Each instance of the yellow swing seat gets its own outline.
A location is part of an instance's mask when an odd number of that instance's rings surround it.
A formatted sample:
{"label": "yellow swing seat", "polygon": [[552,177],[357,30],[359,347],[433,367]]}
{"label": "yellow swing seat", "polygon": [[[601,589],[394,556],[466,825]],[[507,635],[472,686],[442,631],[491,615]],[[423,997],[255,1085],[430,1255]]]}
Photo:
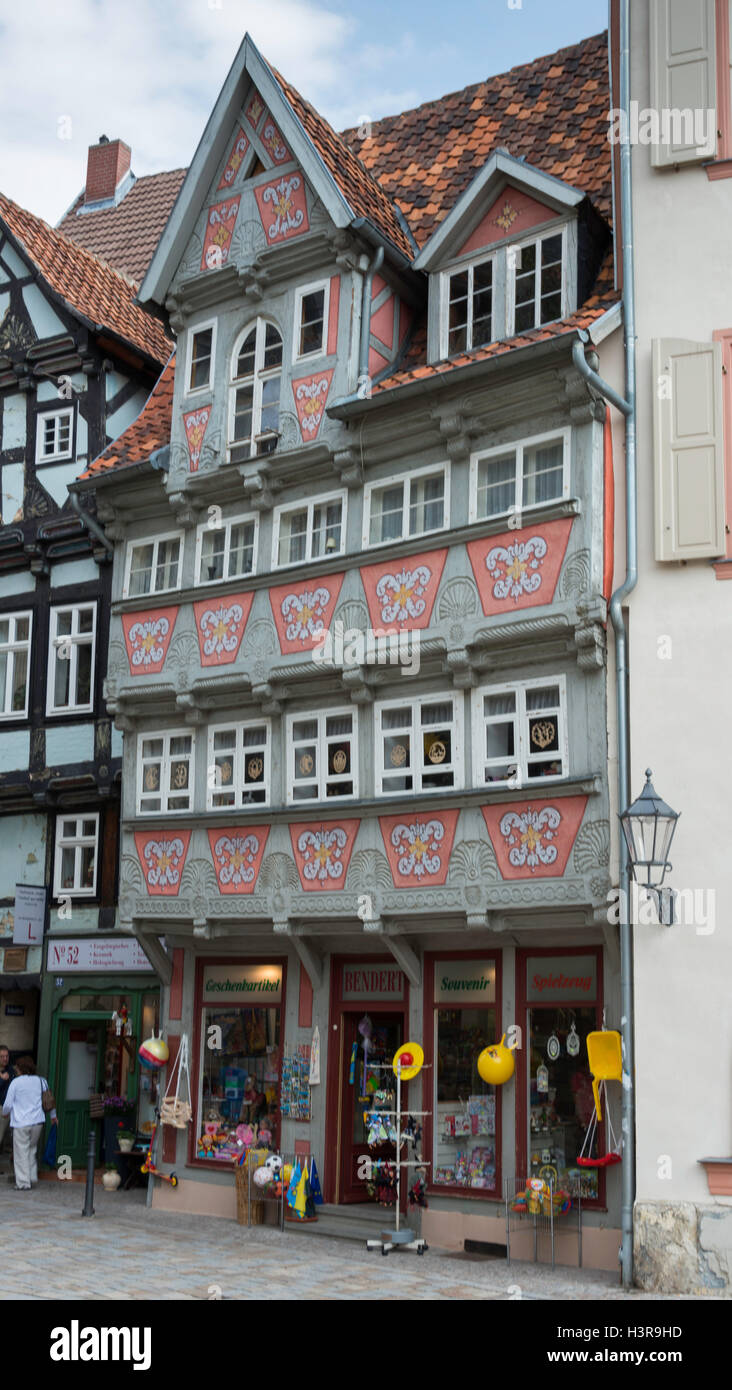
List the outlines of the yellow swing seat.
{"label": "yellow swing seat", "polygon": [[616,1031],[597,1031],[589,1033],[586,1038],[589,1066],[593,1077],[592,1086],[598,1123],[602,1121],[602,1117],[599,1093],[599,1081],[622,1081],[622,1050],[620,1033]]}

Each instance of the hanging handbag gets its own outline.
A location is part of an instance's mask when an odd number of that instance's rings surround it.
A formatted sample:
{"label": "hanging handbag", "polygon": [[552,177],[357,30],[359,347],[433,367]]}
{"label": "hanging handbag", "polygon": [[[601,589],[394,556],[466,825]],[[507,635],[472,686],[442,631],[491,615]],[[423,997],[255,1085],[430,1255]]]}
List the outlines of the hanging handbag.
{"label": "hanging handbag", "polygon": [[56,1109],[55,1100],[53,1094],[47,1084],[45,1086],[42,1078],[39,1078],[41,1085],[41,1102],[44,1113],[47,1114]]}

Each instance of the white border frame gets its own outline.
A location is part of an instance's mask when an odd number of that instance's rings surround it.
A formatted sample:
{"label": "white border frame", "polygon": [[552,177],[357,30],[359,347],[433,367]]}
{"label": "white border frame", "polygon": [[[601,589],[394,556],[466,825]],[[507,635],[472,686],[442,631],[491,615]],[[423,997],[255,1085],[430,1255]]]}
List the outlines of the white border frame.
{"label": "white border frame", "polygon": [[[450,460],[397,474],[381,479],[374,479],[365,485],[363,492],[362,546],[364,550],[378,548],[407,541],[415,541],[422,537],[438,535],[450,529],[450,503],[451,469]],[[408,531],[408,518],[411,496],[411,480],[432,476],[442,472],[444,479],[444,517],[442,526],[410,535]],[[400,483],[408,483],[407,494],[404,501],[402,515],[403,519],[401,535],[382,541],[370,542],[371,502],[372,493]]]}
{"label": "white border frame", "polygon": [[[185,546],[185,531],[181,530],[161,533],[146,537],[128,538],[126,543],[124,577],[122,595],[122,600],[132,597],[136,600],[151,599],[162,593],[174,593],[182,587],[182,575]],[[154,548],[152,569],[153,579],[157,565],[158,546],[160,542],[177,539],[180,541],[180,545],[178,565],[178,581],[176,585],[169,588],[151,589],[148,593],[131,596],[129,590],[131,571],[131,559],[134,548],[152,544]]]}
{"label": "white border frame", "polygon": [[488,344],[494,342],[503,336],[502,332],[496,332],[504,326],[500,321],[500,305],[505,302],[505,297],[498,294],[499,281],[505,261],[500,252],[506,248],[500,247],[493,250],[487,248],[483,251],[473,252],[468,259],[456,261],[440,272],[440,360],[449,358],[449,318],[450,290],[449,283],[451,276],[467,271],[468,275],[468,292],[469,314],[467,326],[469,343],[461,352],[469,352],[475,350],[472,341],[473,319],[473,295],[474,267],[489,261],[493,262],[492,281],[491,334]]}
{"label": "white border frame", "polygon": [[[501,518],[536,512],[568,499],[570,495],[571,453],[572,426],[562,426],[556,429],[532,436],[509,440],[497,445],[471,453],[469,477],[469,524],[495,521]],[[531,504],[524,508],[522,504],[523,482],[523,453],[526,448],[531,448],[553,441],[562,441],[563,453],[562,462],[563,474],[561,495],[543,502]],[[486,459],[499,456],[515,451],[516,467],[513,504],[506,511],[480,517],[477,512],[477,485],[479,464]]]}
{"label": "white border frame", "polygon": [[[198,396],[213,391],[215,379],[215,357],[217,341],[217,332],[218,322],[216,318],[203,320],[190,326],[186,329],[187,334],[184,387],[184,397],[186,398]],[[193,388],[191,384],[191,373],[193,362],[193,345],[194,337],[208,328],[212,328],[212,337],[209,381],[204,385]]]}
{"label": "white border frame", "polygon": [[[56,818],[54,853],[53,897],[57,899],[64,897],[77,898],[95,898],[97,894],[100,842],[100,813],[96,811],[83,813],[74,809],[66,813],[58,812]],[[60,885],[61,850],[72,845],[76,848],[74,876],[79,866],[80,849],[89,844],[89,837],[79,836],[70,841],[64,839],[60,832],[63,821],[73,819],[77,824],[86,820],[95,820],[94,857],[94,882],[92,888],[65,888]]]}
{"label": "white border frame", "polygon": [[[195,805],[195,780],[197,743],[195,730],[189,726],[185,728],[138,731],[135,749],[135,815],[140,816],[163,817],[161,816],[179,816],[191,814]],[[167,804],[158,811],[154,811],[142,806],[140,799],[144,793],[152,797],[153,793],[145,793],[142,784],[142,742],[147,739],[162,739],[164,744],[161,760],[163,772],[168,771],[171,757],[170,744],[173,738],[188,737],[192,740],[189,758],[190,778],[189,782],[190,802],[188,808],[168,809]],[[177,794],[161,791],[168,779],[161,775],[160,800],[167,802],[169,797]]]}
{"label": "white border frame", "polygon": [[[49,606],[49,624],[46,699],[46,717],[58,717],[93,712],[95,703],[96,654],[98,607],[97,599],[72,603],[56,603]],[[67,642],[71,642],[70,669],[70,689],[75,686],[78,673],[77,647],[86,644],[91,637],[90,699],[88,703],[81,705],[76,704],[56,707],[52,704],[54,683],[56,648]],[[93,622],[91,634],[81,634],[73,632],[74,622],[72,617],[72,633],[59,638],[56,630],[58,613],[64,611],[76,612],[91,609],[93,613]]]}
{"label": "white border frame", "polygon": [[[543,676],[520,681],[481,685],[471,691],[472,764],[474,778],[480,773],[480,780],[474,781],[474,786],[484,790],[510,787],[522,790],[538,788],[544,784],[553,785],[564,782],[570,777],[567,690],[566,673]],[[541,688],[550,685],[558,685],[560,699],[558,715],[559,731],[559,753],[564,770],[561,775],[556,774],[529,778],[526,745],[526,721],[527,717],[525,693],[528,689]],[[516,710],[514,716],[516,731],[516,751],[514,757],[518,772],[518,782],[514,773],[511,778],[489,782],[484,782],[485,760],[482,751],[484,745],[483,732],[485,723],[482,708],[484,696],[511,693],[516,696]]]}
{"label": "white border frame", "polygon": [[[374,795],[377,799],[432,794],[464,789],[465,783],[464,702],[462,691],[451,690],[446,692],[433,692],[410,698],[384,700],[374,704],[373,728],[374,732],[374,768],[375,774]],[[445,765],[445,770],[453,769],[454,777],[453,788],[434,786],[423,787],[423,777],[428,770],[420,765],[419,769],[413,766],[405,773],[391,766],[387,769],[384,763],[383,750],[384,737],[395,731],[383,731],[382,714],[387,709],[409,707],[411,711],[411,726],[409,731],[413,756],[424,727],[421,722],[422,705],[452,701],[454,713],[450,726],[453,738],[453,756],[450,764]],[[412,777],[413,785],[411,791],[383,789],[383,779],[385,775]],[[436,764],[434,770],[437,774],[443,767]]]}
{"label": "white border frame", "polygon": [[[330,297],[330,278],[326,278],[300,286],[295,290],[295,299],[293,329],[292,358],[293,364],[305,363],[317,360],[328,355],[327,351]],[[324,293],[323,328],[322,347],[318,350],[303,354],[299,353],[298,349],[300,338],[302,306],[304,296],[322,289]]]}
{"label": "white border frame", "polygon": [[33,609],[29,610],[11,610],[0,612],[0,622],[25,618],[29,620],[28,638],[20,641],[15,640],[0,644],[0,649],[12,659],[12,669],[14,677],[15,657],[16,653],[26,650],[27,656],[27,664],[25,702],[24,710],[4,712],[4,702],[7,695],[12,692],[11,665],[9,660],[6,667],[5,689],[2,693],[3,704],[0,708],[0,722],[9,722],[13,720],[23,720],[28,718],[29,702],[29,694],[31,683],[31,666],[33,631]]}
{"label": "white border frame", "polygon": [[[259,535],[259,515],[254,512],[223,518],[220,527],[210,527],[207,521],[198,525],[196,533],[194,581],[196,587],[210,587],[237,580],[245,581],[257,572]],[[230,550],[231,530],[234,526],[254,522],[254,534],[252,558],[252,567],[246,574],[229,576],[225,573],[220,579],[209,580],[201,578],[202,546],[204,532],[225,530],[224,551],[224,562],[227,566]]]}
{"label": "white border frame", "polygon": [[[36,431],[35,464],[42,467],[65,461],[74,461],[76,454],[76,404],[48,409],[43,409],[40,402],[35,418]],[[59,419],[64,416],[68,417],[70,422],[69,441],[68,451],[44,456],[41,451],[41,445],[43,438],[43,422],[50,417]]]}
{"label": "white border frame", "polygon": [[[346,554],[346,535],[348,504],[348,489],[331,492],[333,493],[320,494],[294,502],[281,504],[273,510],[272,531],[272,547],[271,570],[294,569],[299,565],[323,562]],[[339,500],[342,505],[341,530],[341,545],[339,549],[313,557],[312,552],[313,527],[312,522],[313,508]],[[281,516],[287,512],[307,509],[306,555],[304,559],[280,564],[278,560]]]}
{"label": "white border frame", "polygon": [[[231,812],[243,810],[251,811],[259,807],[265,808],[271,806],[273,750],[271,720],[264,717],[258,720],[220,722],[208,726],[207,735],[206,802],[206,810],[214,813]],[[243,775],[244,752],[240,736],[244,730],[249,729],[264,728],[266,732],[265,747],[265,775],[259,788],[265,791],[264,799],[257,802],[240,802],[238,798],[244,787]],[[212,784],[211,774],[215,764],[214,735],[218,732],[231,730],[235,731],[234,772],[232,787],[235,792],[235,800],[232,806],[214,806],[213,801],[214,794],[227,789]]]}
{"label": "white border frame", "polygon": [[[336,806],[357,800],[359,796],[359,761],[360,755],[358,710],[356,706],[329,708],[318,710],[299,710],[286,714],[285,724],[286,804],[305,811],[312,806],[332,805]],[[317,780],[318,797],[300,799],[294,797],[295,776],[293,727],[295,722],[315,720],[317,724],[317,733],[314,741],[316,745],[316,768],[327,768],[326,739],[325,727],[327,719],[347,715],[352,716],[352,731],[350,736],[352,747],[350,780],[354,783],[351,795],[327,797],[326,793],[329,775],[318,770]],[[345,778],[339,774],[332,774],[329,780],[341,781]],[[333,742],[342,739],[343,735],[331,736]]]}

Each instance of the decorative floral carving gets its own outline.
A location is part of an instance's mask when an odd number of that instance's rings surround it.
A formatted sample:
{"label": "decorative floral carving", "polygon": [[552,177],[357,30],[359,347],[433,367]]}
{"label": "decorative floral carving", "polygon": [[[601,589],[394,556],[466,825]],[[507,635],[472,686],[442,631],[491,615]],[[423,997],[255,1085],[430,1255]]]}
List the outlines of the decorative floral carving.
{"label": "decorative floral carving", "polygon": [[574,865],[577,873],[584,874],[601,867],[609,867],[610,845],[610,828],[608,820],[588,821],[580,828],[576,839],[573,854]]}
{"label": "decorative floral carving", "polygon": [[210,404],[192,411],[183,414],[183,419],[188,451],[189,470],[194,473],[198,470],[205,433],[211,414],[212,407]]}
{"label": "decorative floral carving", "polygon": [[493,594],[498,599],[512,598],[516,600],[524,594],[533,594],[540,588],[542,581],[540,568],[547,551],[546,541],[540,536],[534,536],[525,541],[518,539],[507,546],[495,546],[486,555],[485,564],[489,574],[494,581]]}
{"label": "decorative floral carving", "polygon": [[130,661],[133,667],[147,666],[161,662],[165,654],[165,645],[164,640],[170,632],[170,624],[166,616],[155,619],[145,619],[136,622],[131,626],[128,639],[131,647]]}
{"label": "decorative floral carving", "polygon": [[306,441],[316,438],[324,413],[329,390],[333,375],[333,368],[316,375],[294,381],[292,385],[302,439]]}
{"label": "decorative floral carving", "polygon": [[326,626],[326,611],[331,599],[331,593],[326,587],[321,586],[311,591],[306,590],[299,594],[289,593],[282,601],[280,607],[285,624],[285,636],[290,641],[308,642]]}
{"label": "decorative floral carving", "polygon": [[450,858],[448,881],[458,884],[481,884],[487,882],[495,882],[498,878],[498,870],[492,847],[485,841],[467,841],[463,840],[454,848]]}
{"label": "decorative floral carving", "polygon": [[215,868],[221,885],[239,887],[254,882],[260,850],[260,842],[255,834],[223,834],[213,840],[212,846]]}
{"label": "decorative floral carving", "polygon": [[342,879],[344,870],[342,855],[348,843],[348,835],[340,826],[329,829],[307,830],[302,832],[297,839],[297,849],[303,855],[302,873],[307,880]]}
{"label": "decorative floral carving", "polygon": [[273,120],[268,115],[263,127],[260,138],[275,164],[281,164],[288,161],[291,157],[279,131]]}
{"label": "decorative floral carving", "polygon": [[276,889],[298,888],[299,884],[299,878],[294,861],[291,856],[280,852],[269,854],[264,861],[260,874],[260,884],[261,888]]}
{"label": "decorative floral carving", "polygon": [[234,144],[229,155],[224,171],[218,185],[219,190],[230,187],[234,183],[242,162],[249,147],[249,141],[240,126],[236,133]]}
{"label": "decorative floral carving", "polygon": [[237,197],[212,206],[207,212],[205,235],[200,270],[222,268],[227,262],[232,238],[241,200]]}
{"label": "decorative floral carving", "polygon": [[539,864],[548,865],[553,864],[557,857],[557,847],[553,842],[561,822],[561,815],[555,807],[545,806],[539,812],[528,806],[524,812],[507,812],[500,821],[500,832],[509,847],[509,861],[515,868],[527,866],[533,871]]}
{"label": "decorative floral carving", "polygon": [[568,559],[563,571],[560,583],[560,593],[563,598],[578,597],[588,592],[590,587],[590,552],[586,548],[578,551]]}
{"label": "decorative floral carving", "polygon": [[391,842],[398,854],[398,870],[400,874],[420,878],[438,873],[443,865],[439,851],[445,832],[442,822],[436,819],[423,822],[418,820],[396,825],[391,833]]}
{"label": "decorative floral carving", "polygon": [[147,840],[142,849],[142,857],[147,886],[161,891],[179,886],[181,873],[185,858],[187,845],[181,837],[164,835]]}
{"label": "decorative floral carving", "polygon": [[384,622],[404,623],[409,619],[419,619],[425,611],[426,605],[424,592],[432,576],[431,570],[425,565],[418,565],[413,571],[406,567],[394,574],[389,573],[382,575],[376,586],[376,594],[381,606],[381,617]]}
{"label": "decorative floral carving", "polygon": [[368,890],[375,888],[388,889],[393,888],[393,881],[388,862],[382,852],[374,849],[361,850],[354,854],[349,870],[347,883],[350,888],[362,888]]}
{"label": "decorative floral carving", "polygon": [[199,620],[199,627],[203,640],[203,653],[207,656],[221,656],[226,653],[236,652],[239,642],[238,626],[243,618],[242,606],[236,602],[228,606],[224,599],[217,607],[205,609]]}
{"label": "decorative floral carving", "polygon": [[307,205],[305,199],[304,182],[301,174],[293,172],[270,184],[260,185],[253,190],[262,222],[269,245],[308,230]]}

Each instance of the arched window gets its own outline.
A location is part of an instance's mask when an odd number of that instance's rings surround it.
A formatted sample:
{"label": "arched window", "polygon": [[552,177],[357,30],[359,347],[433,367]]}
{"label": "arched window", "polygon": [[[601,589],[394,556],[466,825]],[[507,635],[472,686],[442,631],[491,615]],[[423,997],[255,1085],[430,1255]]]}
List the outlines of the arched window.
{"label": "arched window", "polygon": [[282,359],[282,338],[276,327],[262,318],[245,330],[235,346],[233,352],[229,420],[229,456],[232,462],[241,462],[249,458],[270,453],[275,449],[279,435],[279,411]]}

